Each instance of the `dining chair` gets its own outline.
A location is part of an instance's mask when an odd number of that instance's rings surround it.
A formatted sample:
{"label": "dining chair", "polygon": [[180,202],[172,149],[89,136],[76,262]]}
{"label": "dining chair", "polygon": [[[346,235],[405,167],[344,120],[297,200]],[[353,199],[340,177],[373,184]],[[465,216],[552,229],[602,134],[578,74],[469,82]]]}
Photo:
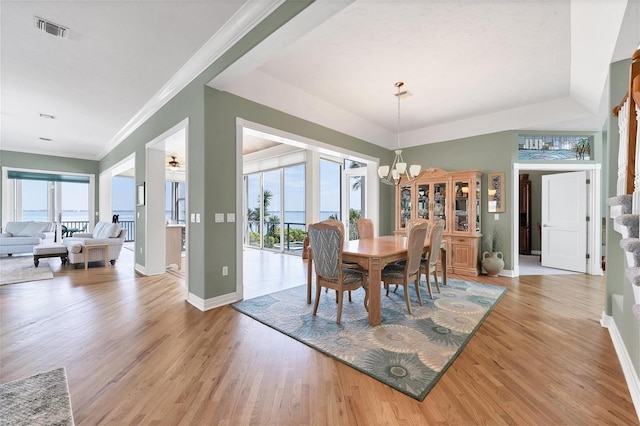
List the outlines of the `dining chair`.
{"label": "dining chair", "polygon": [[316,293],[313,313],[314,317],[317,312],[322,287],[329,288],[336,290],[338,307],[336,323],[340,324],[343,302],[344,291],[351,291],[363,287],[367,291],[366,275],[361,271],[345,267],[342,261],[344,242],[344,233],[343,228],[336,224],[332,224],[325,221],[310,225],[308,230],[309,240],[313,255],[314,265],[316,273]]}
{"label": "dining chair", "polygon": [[[343,235],[345,234],[345,229],[344,224],[342,221],[335,219],[327,219],[322,222],[332,225],[337,226],[340,228]],[[366,273],[366,270],[356,263],[346,261],[342,263],[344,267],[357,270]],[[352,301],[351,297],[351,293],[349,290],[348,294],[349,302]],[[326,288],[325,291],[328,292],[328,288]]]}
{"label": "dining chair", "polygon": [[409,314],[412,314],[409,293],[409,283],[414,283],[419,304],[423,305],[419,289],[420,269],[420,265],[424,248],[426,236],[428,229],[428,223],[422,222],[413,224],[407,234],[407,258],[404,265],[395,263],[385,266],[381,272],[381,277],[385,287],[387,297],[389,293],[389,284],[403,285],[404,289],[405,299]]}
{"label": "dining chair", "polygon": [[445,221],[441,219],[436,221],[431,231],[429,247],[425,260],[421,260],[419,278],[423,273],[426,277],[426,284],[431,300],[433,297],[429,275],[433,274],[434,279],[438,292],[440,292],[437,273],[437,268],[441,251],[440,247],[444,230]]}
{"label": "dining chair", "polygon": [[365,218],[359,218],[356,223],[358,236],[358,239],[365,239],[374,237],[374,232],[373,223],[371,219]]}

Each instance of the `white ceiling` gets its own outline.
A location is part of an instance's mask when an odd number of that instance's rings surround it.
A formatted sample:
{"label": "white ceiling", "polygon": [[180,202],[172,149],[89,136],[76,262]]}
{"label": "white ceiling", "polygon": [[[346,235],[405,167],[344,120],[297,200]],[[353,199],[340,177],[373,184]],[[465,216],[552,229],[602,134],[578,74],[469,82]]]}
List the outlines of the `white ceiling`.
{"label": "white ceiling", "polygon": [[[640,9],[638,0],[569,0],[535,1],[528,0],[420,1],[385,0],[331,1],[319,0],[209,83],[215,87],[389,148],[394,148],[397,116],[394,82],[402,80],[413,95],[401,102],[401,145],[410,146],[511,129],[601,130],[607,112],[606,81],[610,62],[629,57],[640,43]],[[270,11],[280,1],[173,1],[27,2],[0,2],[1,41],[1,149],[99,159],[142,121],[181,87],[175,82],[198,69],[190,58],[215,43],[222,47],[239,18],[255,12],[256,5]],[[70,28],[70,39],[58,39],[33,28],[34,14]],[[38,113],[54,114],[56,121],[39,118]],[[42,142],[39,137],[52,138],[53,142]],[[209,52],[209,62],[217,57]]]}

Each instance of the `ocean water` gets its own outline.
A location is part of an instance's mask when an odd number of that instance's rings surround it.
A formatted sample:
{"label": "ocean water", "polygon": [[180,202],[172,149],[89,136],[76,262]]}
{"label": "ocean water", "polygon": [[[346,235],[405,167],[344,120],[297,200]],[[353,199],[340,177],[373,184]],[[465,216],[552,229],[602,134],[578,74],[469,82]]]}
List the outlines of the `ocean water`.
{"label": "ocean water", "polygon": [[[62,222],[83,221],[89,221],[89,215],[88,211],[76,211],[62,210]],[[23,210],[23,221],[47,221],[47,210]],[[284,218],[284,222],[291,223],[305,224],[305,211],[285,211]],[[115,210],[112,214],[118,214],[120,222],[127,221],[135,221],[135,212],[132,210]],[[339,216],[339,211],[322,211],[320,214],[320,220],[324,220],[328,218],[332,215]],[[171,216],[170,210],[165,212],[167,217]]]}

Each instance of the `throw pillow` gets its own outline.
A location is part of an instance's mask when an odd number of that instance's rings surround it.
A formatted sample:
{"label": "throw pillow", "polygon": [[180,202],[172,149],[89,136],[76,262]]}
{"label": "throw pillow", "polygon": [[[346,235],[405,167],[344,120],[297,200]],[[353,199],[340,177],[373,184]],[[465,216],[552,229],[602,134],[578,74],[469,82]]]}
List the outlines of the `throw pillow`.
{"label": "throw pillow", "polygon": [[4,232],[11,234],[13,236],[18,236],[19,233],[27,226],[27,222],[8,222],[4,230]]}
{"label": "throw pillow", "polygon": [[108,224],[105,222],[98,222],[95,226],[95,227],[91,236],[95,239],[103,238],[99,235],[102,235],[102,229]]}
{"label": "throw pillow", "polygon": [[37,234],[42,232],[46,225],[46,224],[37,223],[32,221],[17,235],[19,236],[32,237],[36,235]]}
{"label": "throw pillow", "polygon": [[111,234],[108,236],[111,238],[116,238],[119,236],[122,229],[121,225],[118,223],[114,223],[113,226]]}
{"label": "throw pillow", "polygon": [[119,232],[120,225],[118,224],[113,223],[109,223],[99,229],[98,234],[94,230],[93,238],[96,239],[104,239],[112,237],[112,236],[115,231],[118,227],[117,231],[119,235],[120,230]]}

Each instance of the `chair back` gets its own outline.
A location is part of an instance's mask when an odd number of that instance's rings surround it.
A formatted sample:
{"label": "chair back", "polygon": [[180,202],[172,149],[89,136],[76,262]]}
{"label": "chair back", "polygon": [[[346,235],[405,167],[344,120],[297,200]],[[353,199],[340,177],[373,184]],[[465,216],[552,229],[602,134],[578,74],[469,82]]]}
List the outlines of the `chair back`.
{"label": "chair back", "polygon": [[423,252],[428,228],[428,223],[425,222],[417,223],[412,226],[408,234],[407,245],[407,261],[405,265],[405,271],[408,276],[416,273],[420,267]]}
{"label": "chair back", "polygon": [[430,241],[429,260],[429,266],[432,267],[436,265],[439,259],[440,251],[440,247],[444,230],[445,220],[440,219],[435,222],[433,227],[431,231]]}
{"label": "chair back", "polygon": [[425,223],[427,224],[427,233],[425,239],[425,243],[429,240],[430,236],[430,234],[431,222],[425,219],[419,218],[415,218],[407,221],[406,226],[407,237],[412,228],[416,225],[418,224]]}
{"label": "chair back", "polygon": [[341,230],[344,235],[345,230],[344,223],[339,220],[335,219],[327,219],[323,221],[320,223],[330,224],[328,225],[338,226]]}
{"label": "chair back", "polygon": [[358,219],[357,224],[358,239],[365,239],[374,237],[374,232],[373,223],[371,219],[366,218]]}
{"label": "chair back", "polygon": [[317,275],[325,279],[340,279],[342,272],[342,253],[344,241],[344,233],[338,224],[324,222],[316,223],[309,226],[308,234],[309,236],[309,243],[313,253],[314,264]]}

